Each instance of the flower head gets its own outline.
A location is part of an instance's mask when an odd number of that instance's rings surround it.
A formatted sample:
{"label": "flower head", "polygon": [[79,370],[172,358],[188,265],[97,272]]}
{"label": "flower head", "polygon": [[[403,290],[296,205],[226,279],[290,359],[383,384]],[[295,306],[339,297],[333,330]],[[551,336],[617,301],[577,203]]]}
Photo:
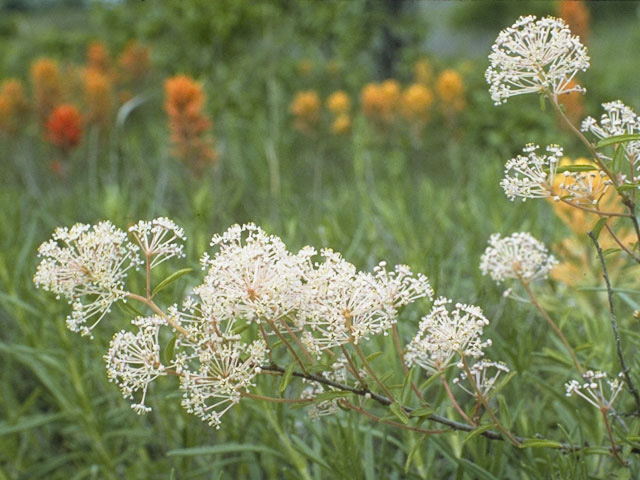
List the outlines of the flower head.
{"label": "flower head", "polygon": [[483,275],[490,275],[492,279],[498,283],[504,282],[505,278],[520,279],[527,282],[540,278],[546,278],[551,270],[558,262],[548,251],[544,244],[525,232],[519,232],[503,238],[498,233],[491,235],[488,246],[482,256],[480,266]]}
{"label": "flower head", "polygon": [[104,74],[108,71],[110,63],[110,56],[107,48],[102,42],[96,41],[91,43],[87,47],[87,65],[90,70],[98,71]]}
{"label": "flower head", "polygon": [[574,393],[582,398],[597,408],[601,408],[610,409],[624,386],[624,382],[622,379],[622,372],[617,378],[609,379],[606,373],[601,371],[594,371],[588,370],[583,375],[584,383],[573,380],[565,384],[566,392],[566,396],[570,396]]}
{"label": "flower head", "polygon": [[[34,282],[38,288],[66,297],[73,306],[73,312],[67,319],[67,326],[73,331],[88,335],[110,309],[114,302],[125,297],[124,284],[128,270],[140,263],[136,246],[127,241],[125,232],[118,229],[106,220],[94,226],[82,224],[77,224],[70,228],[61,227],[56,229],[51,240],[45,242],[39,247],[38,256],[43,258],[34,277]],[[87,326],[88,320],[98,317],[92,325]]]}
{"label": "flower head", "polygon": [[32,86],[33,84],[36,108],[42,123],[45,123],[55,105],[59,104],[62,97],[62,81],[58,65],[55,61],[47,58],[39,58],[32,63],[30,71]]}
{"label": "flower head", "polygon": [[464,84],[461,76],[456,70],[450,69],[445,70],[438,76],[435,87],[439,98],[442,104],[445,109],[459,111],[463,109],[465,105],[464,92]]}
{"label": "flower head", "polygon": [[410,121],[425,122],[428,120],[429,114],[429,110],[433,102],[433,95],[430,89],[424,85],[419,83],[415,83],[407,88],[402,95],[402,113],[404,117]]}
{"label": "flower head", "polygon": [[150,221],[141,221],[128,229],[142,249],[142,253],[150,259],[150,268],[153,268],[168,259],[174,257],[184,257],[183,245],[179,243],[185,241],[186,237],[183,229],[179,227],[171,220],[165,217],[160,217]]}
{"label": "flower head", "polygon": [[372,120],[383,123],[388,123],[393,120],[401,98],[401,92],[399,83],[396,80],[390,79],[380,84],[371,83],[364,86],[361,95],[361,101],[362,109],[365,115]]}
{"label": "flower head", "polygon": [[334,120],[331,127],[333,133],[337,135],[342,135],[348,133],[351,129],[351,123],[352,125],[350,114],[344,113],[337,116]]}
{"label": "flower head", "polygon": [[[581,127],[582,131],[592,133],[597,139],[601,139],[628,134],[636,134],[640,133],[640,117],[629,107],[619,100],[602,104],[604,111],[600,118],[599,122],[592,117],[588,117],[583,120]],[[627,158],[635,165],[640,158],[640,142],[639,140],[624,143],[625,151]],[[600,155],[604,158],[611,159],[601,153]]]}
{"label": "flower head", "polygon": [[139,81],[143,79],[148,72],[150,67],[150,51],[148,47],[140,45],[134,41],[130,41],[120,55],[118,60],[126,81]]}
{"label": "flower head", "polygon": [[535,16],[523,16],[518,19],[514,25],[500,32],[489,56],[491,64],[485,72],[485,77],[490,86],[489,90],[493,101],[497,104],[505,103],[509,97],[529,93],[550,94],[555,96],[572,91],[584,90],[579,86],[569,86],[577,73],[588,69],[590,60],[586,48],[562,20],[548,16],[537,20]]}
{"label": "flower head", "polygon": [[484,356],[483,349],[491,344],[490,340],[482,341],[481,337],[484,327],[489,324],[481,309],[476,306],[457,303],[453,311],[448,311],[447,306],[452,301],[441,296],[436,300],[430,313],[421,319],[417,335],[413,338],[407,347],[405,359],[408,366],[416,364],[429,371],[436,372],[446,368],[456,355],[477,358]]}
{"label": "flower head", "polygon": [[12,134],[16,132],[20,125],[24,124],[24,117],[29,108],[28,101],[25,95],[22,83],[16,79],[6,79],[0,85],[0,132],[4,132],[8,134]]}
{"label": "flower head", "polygon": [[329,96],[327,100],[327,107],[332,113],[337,114],[341,114],[346,113],[350,110],[351,104],[350,98],[346,92],[340,90],[336,91]]}
{"label": "flower head", "polygon": [[582,0],[561,0],[558,3],[558,16],[564,20],[572,32],[579,36],[583,42],[587,42],[590,34],[590,13],[586,2]]}
{"label": "flower head", "polygon": [[467,393],[475,397],[476,393],[473,387],[467,388],[464,384],[465,381],[473,382],[484,398],[488,398],[495,387],[498,379],[503,373],[507,373],[511,370],[502,362],[497,362],[486,359],[482,359],[474,364],[469,368],[472,378],[468,379],[466,372],[461,372],[459,376],[453,379],[453,383],[456,384]]}
{"label": "flower head", "polygon": [[297,93],[292,102],[289,109],[291,113],[295,118],[295,125],[297,129],[305,133],[309,133],[313,132],[320,118],[321,103],[317,93],[313,90],[306,91],[302,91]]}
{"label": "flower head", "polygon": [[88,110],[88,121],[106,126],[110,120],[112,93],[111,79],[103,71],[96,69],[87,69],[84,73],[84,92],[85,100]]}
{"label": "flower head", "polygon": [[145,405],[145,401],[148,385],[159,376],[166,375],[166,368],[160,360],[160,347],[158,340],[159,326],[167,324],[160,316],[146,317],[139,317],[131,322],[139,328],[136,334],[123,330],[115,334],[111,341],[108,353],[104,356],[109,380],[117,384],[121,391],[124,398],[133,399],[133,393],[142,390],[142,397],[139,403],[134,403],[132,407],[136,413],[141,414],[149,412],[151,408]]}
{"label": "flower head", "polygon": [[72,105],[65,104],[57,107],[51,112],[46,125],[47,131],[47,139],[53,144],[59,147],[66,152],[70,151],[78,145],[82,137],[83,129],[83,120],[81,115],[77,108]]}
{"label": "flower head", "polygon": [[509,199],[513,201],[517,197],[521,197],[524,202],[528,198],[544,198],[552,195],[554,180],[558,166],[563,154],[562,148],[556,145],[547,146],[547,154],[538,154],[539,145],[529,144],[523,150],[523,154],[509,160],[505,166],[505,177],[500,184]]}

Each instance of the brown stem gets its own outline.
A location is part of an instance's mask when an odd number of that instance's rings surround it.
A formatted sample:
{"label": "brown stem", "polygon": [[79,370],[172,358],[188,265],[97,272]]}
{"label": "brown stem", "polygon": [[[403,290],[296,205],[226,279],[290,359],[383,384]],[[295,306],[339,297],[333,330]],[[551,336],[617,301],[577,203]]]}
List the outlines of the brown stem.
{"label": "brown stem", "polygon": [[476,394],[477,401],[480,401],[493,421],[497,429],[511,441],[514,446],[519,447],[521,442],[507,429],[506,429],[495,415],[484,396],[477,385],[473,376],[467,364],[466,359],[462,354],[461,359],[463,366],[463,368]]}
{"label": "brown stem", "polygon": [[600,409],[604,421],[611,446],[611,450],[612,454],[621,465],[626,466],[626,462],[621,458],[618,452],[618,449],[614,440],[610,424],[607,417],[607,411],[608,411],[607,407],[601,406]]}
{"label": "brown stem", "polygon": [[625,381],[636,403],[636,415],[640,415],[640,395],[630,375],[630,367],[627,366],[623,355],[620,337],[614,308],[613,295],[613,291],[610,282],[602,250],[593,232],[588,232],[588,235],[594,244],[603,270],[603,276],[607,290],[610,315],[610,322],[612,327],[617,354]]}
{"label": "brown stem", "polygon": [[285,327],[290,336],[291,336],[309,362],[310,364],[314,365],[314,360],[306,348],[295,334],[288,325],[286,319],[281,322]]}
{"label": "brown stem", "polygon": [[604,223],[604,226],[617,244],[629,255],[637,262],[640,263],[640,257],[636,256],[632,251],[627,248],[617,236],[607,223]]}
{"label": "brown stem", "polygon": [[548,324],[560,339],[570,355],[575,366],[581,375],[584,371],[573,349],[560,329],[547,313],[538,301],[531,289],[528,282],[524,280],[520,275],[519,280],[524,287],[530,298],[533,304],[541,314]]}
{"label": "brown stem", "polygon": [[126,295],[126,297],[140,302],[146,305],[150,308],[156,313],[166,320],[168,324],[182,335],[193,340],[191,334],[185,329],[175,322],[163,311],[157,306],[154,301],[148,298],[129,292]]}
{"label": "brown stem", "polygon": [[270,320],[266,319],[266,321],[269,325],[274,331],[290,352],[294,357],[296,361],[299,365],[303,372],[308,373],[302,360],[290,343],[286,339],[282,334],[275,324]]}
{"label": "brown stem", "polygon": [[357,344],[352,343],[353,347],[363,363],[364,367],[374,380],[381,388],[384,393],[394,402],[396,402],[396,399],[390,391],[382,381],[378,377],[366,358],[366,357]]}
{"label": "brown stem", "polygon": [[360,375],[356,366],[350,356],[345,347],[341,343],[340,348],[349,365],[350,370],[354,376],[363,387],[367,387],[367,385]]}
{"label": "brown stem", "polygon": [[475,426],[476,422],[472,421],[460,406],[457,402],[452,392],[444,375],[444,374],[440,376],[442,383],[445,390],[449,399],[454,407],[467,423]]}
{"label": "brown stem", "polygon": [[272,357],[271,348],[270,343],[269,345],[268,337],[266,333],[262,324],[263,323],[259,323],[259,329],[262,337],[267,347],[267,355],[271,363],[275,363]]}
{"label": "brown stem", "polygon": [[[394,343],[397,353],[402,365],[403,370],[406,376],[410,376],[410,371],[405,362],[404,355],[398,332],[396,324],[392,324],[392,331]],[[425,406],[428,405],[425,401],[423,396],[419,389],[412,379],[409,379],[411,388],[418,398]]]}
{"label": "brown stem", "polygon": [[596,214],[600,216],[607,217],[617,217],[632,218],[632,215],[628,213],[612,212],[607,212],[596,209],[589,208],[569,201],[560,197],[560,201],[573,207],[587,212]]}

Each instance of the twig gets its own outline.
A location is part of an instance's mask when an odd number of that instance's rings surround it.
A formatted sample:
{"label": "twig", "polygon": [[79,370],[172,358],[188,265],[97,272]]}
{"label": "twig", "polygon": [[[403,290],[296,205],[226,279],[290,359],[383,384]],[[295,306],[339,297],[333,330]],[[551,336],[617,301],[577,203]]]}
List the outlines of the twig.
{"label": "twig", "polygon": [[636,256],[633,252],[626,247],[609,226],[605,221],[604,226],[617,244],[629,255],[637,262],[640,263],[640,257]]}
{"label": "twig", "polygon": [[618,329],[613,300],[613,293],[608,274],[604,257],[603,252],[594,234],[591,230],[588,235],[591,239],[596,249],[603,271],[603,276],[607,290],[610,314],[610,319],[615,341],[617,354],[624,377],[628,387],[635,400],[636,406],[636,415],[640,415],[640,395],[629,374],[630,370],[625,361],[623,355],[620,337]]}

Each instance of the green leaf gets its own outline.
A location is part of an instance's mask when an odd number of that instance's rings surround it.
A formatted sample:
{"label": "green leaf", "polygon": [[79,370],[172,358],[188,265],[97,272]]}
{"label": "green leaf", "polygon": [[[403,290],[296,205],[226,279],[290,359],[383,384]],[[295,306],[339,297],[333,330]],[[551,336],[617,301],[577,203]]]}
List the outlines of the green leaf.
{"label": "green leaf", "polygon": [[620,171],[624,157],[625,151],[624,146],[623,144],[619,144],[616,148],[611,164],[613,170],[616,172]]}
{"label": "green leaf", "polygon": [[121,311],[127,315],[133,317],[144,317],[144,314],[139,310],[133,306],[130,302],[126,302],[122,301],[123,302],[117,302],[116,304]]}
{"label": "green leaf", "polygon": [[504,388],[518,372],[508,372],[507,375],[503,376],[502,380],[497,384],[491,392],[491,395],[494,396]]}
{"label": "green leaf", "polygon": [[577,172],[583,172],[590,171],[599,170],[596,165],[567,165],[565,166],[559,166],[557,169],[557,173],[568,172],[572,173]]}
{"label": "green leaf", "polygon": [[411,417],[428,417],[434,413],[433,409],[426,407],[421,407],[423,408],[418,408],[412,411],[409,415]]}
{"label": "green leaf", "polygon": [[219,454],[238,453],[250,452],[259,453],[267,453],[279,457],[285,458],[285,455],[281,452],[277,450],[260,445],[244,444],[237,444],[232,443],[213,446],[204,446],[171,450],[167,452],[167,456],[193,456]]}
{"label": "green leaf", "polygon": [[409,423],[409,418],[404,410],[397,402],[393,402],[389,407],[391,411],[402,423],[407,424]]}
{"label": "green leaf", "polygon": [[549,440],[539,439],[528,439],[520,444],[519,448],[562,448],[562,444],[558,442]]}
{"label": "green leaf", "polygon": [[342,391],[326,391],[328,392],[323,392],[315,396],[313,400],[314,403],[318,403],[335,399],[354,396],[354,392]]}
{"label": "green leaf", "polygon": [[280,393],[283,393],[286,389],[292,378],[292,375],[294,370],[296,366],[296,362],[291,362],[286,368],[280,382],[279,389]]}
{"label": "green leaf", "polygon": [[[544,112],[546,111],[546,98],[543,94],[539,95],[539,103],[541,111]],[[562,104],[561,106],[560,104],[560,108],[563,108]]]}
{"label": "green leaf", "polygon": [[405,468],[404,470],[405,474],[407,474],[410,468],[413,458],[427,435],[423,435],[417,439],[408,456],[405,464]]}
{"label": "green leaf", "polygon": [[496,397],[498,401],[500,408],[500,415],[503,424],[507,429],[511,428],[512,424],[512,418],[509,410],[507,404],[507,402],[504,396],[500,394]]}
{"label": "green leaf", "polygon": [[603,256],[606,256],[615,253],[619,252],[622,250],[619,248],[608,248],[610,249],[605,249],[603,252]]}
{"label": "green leaf", "polygon": [[59,413],[36,415],[24,418],[14,424],[0,423],[0,437],[10,434],[21,432],[35,428],[55,421],[65,417],[67,413],[63,412]]}
{"label": "green leaf", "polygon": [[174,335],[169,341],[165,347],[163,351],[163,361],[167,364],[171,363],[172,358],[173,359],[177,337],[177,335]]}
{"label": "green leaf", "polygon": [[444,371],[438,371],[427,379],[418,389],[422,392],[435,382],[441,375],[443,375]]}
{"label": "green leaf", "polygon": [[601,232],[601,231],[608,219],[608,218],[604,217],[600,218],[591,230],[592,233],[595,239],[597,240]]}
{"label": "green leaf", "polygon": [[625,134],[616,136],[608,137],[601,140],[595,144],[596,148],[602,148],[611,145],[621,143],[625,143],[633,141],[640,140],[640,134]]}
{"label": "green leaf", "polygon": [[384,353],[381,351],[377,351],[379,352],[374,352],[374,353],[366,357],[368,362],[371,362],[378,357]]}
{"label": "green leaf", "polygon": [[621,185],[617,187],[617,192],[621,192],[638,189],[640,186],[640,182],[635,182],[633,183],[626,183]]}
{"label": "green leaf", "polygon": [[484,425],[475,429],[468,434],[465,438],[462,443],[463,445],[469,441],[470,440],[476,437],[493,428],[496,425],[490,424],[486,425]]}
{"label": "green leaf", "polygon": [[194,270],[191,268],[185,268],[175,272],[167,277],[163,280],[153,289],[152,296],[154,296],[169,285],[180,278],[186,274]]}

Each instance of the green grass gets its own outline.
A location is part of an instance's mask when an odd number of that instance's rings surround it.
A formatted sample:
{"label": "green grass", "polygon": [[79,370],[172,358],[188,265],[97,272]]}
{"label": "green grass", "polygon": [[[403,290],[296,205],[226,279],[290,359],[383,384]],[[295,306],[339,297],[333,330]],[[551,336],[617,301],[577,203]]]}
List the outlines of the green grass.
{"label": "green grass", "polygon": [[[520,449],[478,436],[465,443],[466,433],[455,432],[425,438],[344,412],[315,422],[307,419],[304,410],[245,400],[224,416],[221,430],[213,430],[182,410],[176,381],[162,378],[150,389],[151,414],[138,418],[106,376],[102,358],[112,334],[126,325],[126,315],[118,312],[101,323],[92,342],[68,331],[63,323],[69,307],[33,287],[37,248],[57,226],[108,219],[123,228],[140,219],[168,216],[184,227],[189,238],[185,261],[173,261],[170,268],[195,267],[194,271],[166,290],[158,300],[168,306],[201,281],[198,260],[212,234],[224,231],[231,224],[252,221],[282,238],[292,251],[306,245],[334,248],[361,269],[370,269],[380,260],[406,264],[428,276],[437,294],[482,306],[491,323],[484,336],[493,340],[488,357],[506,362],[517,375],[501,393],[500,419],[520,435],[579,443],[608,444],[598,412],[563,394],[571,363],[531,306],[503,298],[502,289],[479,273],[478,262],[491,232],[528,231],[551,245],[568,233],[546,202],[509,203],[499,186],[504,163],[528,141],[560,143],[579,151],[549,116],[540,112],[535,98],[516,98],[504,107],[492,107],[482,80],[483,61],[475,62],[467,79],[469,105],[455,131],[433,121],[417,146],[400,131],[383,139],[360,117],[347,140],[321,135],[312,140],[294,132],[287,110],[298,80],[267,70],[252,78],[252,54],[261,61],[284,48],[279,44],[234,60],[229,68],[202,74],[213,110],[221,162],[216,172],[195,180],[169,155],[159,76],[149,99],[104,143],[85,141],[73,155],[70,179],[62,184],[47,171],[52,152],[43,144],[35,128],[0,149],[1,177],[0,201],[0,381],[0,479],[169,478],[454,478],[458,479],[635,478],[640,472],[634,454],[629,469],[621,472],[606,452],[562,453],[542,448]],[[595,368],[616,372],[618,368],[603,292],[573,290],[551,280],[535,288],[574,345],[583,345],[582,357]],[[637,324],[630,314],[635,307],[637,282],[629,283],[633,293],[615,298],[628,359],[637,357]],[[611,62],[615,71],[623,71],[625,62],[604,57],[605,46],[615,42],[612,32],[595,32],[592,79],[609,78],[604,63]],[[374,363],[382,371],[400,368],[389,337],[367,341],[365,350],[384,352]],[[404,313],[398,328],[405,343],[414,335],[420,316],[430,308],[426,302]],[[439,414],[457,417],[437,387],[427,391]],[[593,88],[595,97],[616,89],[608,85]],[[621,412],[632,409],[629,394],[619,404]],[[264,394],[278,381],[258,384]],[[630,420],[631,433],[638,435],[639,424]],[[408,470],[407,459],[416,445]]]}

